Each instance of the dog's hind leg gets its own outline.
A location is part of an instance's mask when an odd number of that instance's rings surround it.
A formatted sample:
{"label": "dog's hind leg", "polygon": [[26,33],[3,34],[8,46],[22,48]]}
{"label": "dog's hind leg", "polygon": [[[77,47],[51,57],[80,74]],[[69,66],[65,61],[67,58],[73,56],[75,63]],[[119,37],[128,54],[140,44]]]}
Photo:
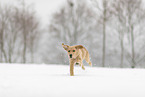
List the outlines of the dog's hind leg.
{"label": "dog's hind leg", "polygon": [[80,62],[80,66],[81,66],[84,71],[85,69],[83,62]]}
{"label": "dog's hind leg", "polygon": [[87,51],[85,58],[86,62],[91,66],[92,66],[92,64],[89,57],[89,53]]}

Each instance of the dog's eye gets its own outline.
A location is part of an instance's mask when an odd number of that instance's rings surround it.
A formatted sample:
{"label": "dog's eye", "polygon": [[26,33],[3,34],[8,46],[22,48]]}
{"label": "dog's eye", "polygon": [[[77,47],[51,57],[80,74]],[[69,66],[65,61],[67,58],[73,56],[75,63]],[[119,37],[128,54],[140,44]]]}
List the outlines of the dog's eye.
{"label": "dog's eye", "polygon": [[75,52],[75,50],[72,51]]}
{"label": "dog's eye", "polygon": [[70,51],[71,50],[67,51],[70,52]]}

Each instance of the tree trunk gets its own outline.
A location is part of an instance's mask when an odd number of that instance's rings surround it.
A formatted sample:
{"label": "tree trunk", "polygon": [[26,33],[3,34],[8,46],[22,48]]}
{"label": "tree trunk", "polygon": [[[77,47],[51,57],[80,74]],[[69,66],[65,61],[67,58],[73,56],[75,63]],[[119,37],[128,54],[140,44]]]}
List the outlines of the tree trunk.
{"label": "tree trunk", "polygon": [[8,58],[9,63],[12,63],[11,57],[12,55],[12,49],[10,45],[12,44],[9,44],[9,60]]}
{"label": "tree trunk", "polygon": [[[1,50],[2,56],[4,55],[4,56],[5,61],[3,62],[7,62],[7,57],[6,53],[4,49],[4,36],[3,38],[4,34],[3,36],[4,32],[3,27],[2,28],[1,35],[0,39],[1,37],[1,44],[0,42],[1,46]],[[3,57],[2,57],[2,58],[3,58]]]}
{"label": "tree trunk", "polygon": [[0,63],[2,63],[2,56],[1,47],[0,50]]}
{"label": "tree trunk", "polygon": [[102,67],[105,67],[105,61],[106,49],[106,25],[104,20],[103,27],[103,50],[102,48],[103,53],[102,58]]}
{"label": "tree trunk", "polygon": [[124,56],[124,50],[123,41],[123,37],[121,37],[121,60],[120,67],[123,68]]}
{"label": "tree trunk", "polygon": [[33,46],[32,44],[31,51],[31,63],[34,63],[34,51]]}
{"label": "tree trunk", "polygon": [[103,45],[102,54],[103,52],[102,59],[102,67],[105,67],[105,63],[106,53],[106,14],[107,8],[106,10],[107,5],[106,4],[106,0],[104,0],[103,3],[103,9],[104,7],[103,14]]}
{"label": "tree trunk", "polygon": [[136,63],[135,62],[135,52],[134,43],[134,39],[133,26],[131,26],[131,42],[132,48],[131,46],[132,54],[132,68],[135,68]]}
{"label": "tree trunk", "polygon": [[24,43],[23,56],[23,63],[26,63],[26,36],[24,34]]}
{"label": "tree trunk", "polygon": [[1,39],[2,36],[0,31],[0,61],[2,64],[2,50],[1,48],[2,44],[1,46],[2,39],[1,41],[2,37]]}
{"label": "tree trunk", "polygon": [[26,63],[26,55],[27,43],[27,39],[26,26],[26,20],[25,16],[26,18],[25,13],[26,13],[25,8],[25,1],[23,0],[22,2],[23,6],[22,4],[23,8],[23,16],[24,14],[23,19],[23,33],[22,31],[23,35],[23,44],[24,42],[23,46],[24,44],[23,53],[23,63]]}

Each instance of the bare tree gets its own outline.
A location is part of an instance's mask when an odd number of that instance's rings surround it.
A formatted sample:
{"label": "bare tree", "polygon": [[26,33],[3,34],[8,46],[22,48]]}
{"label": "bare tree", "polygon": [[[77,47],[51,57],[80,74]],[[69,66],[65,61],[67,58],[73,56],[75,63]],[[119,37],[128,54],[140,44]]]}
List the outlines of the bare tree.
{"label": "bare tree", "polygon": [[1,15],[0,13],[2,23],[1,28],[1,52],[2,50],[1,57],[1,63],[3,59],[3,62],[7,62],[11,63],[16,61],[14,61],[16,57],[15,55],[17,54],[14,54],[14,52],[16,49],[17,47],[18,49],[18,44],[16,47],[16,41],[19,41],[17,40],[18,38],[18,33],[19,29],[17,24],[15,20],[16,19],[15,14],[16,16],[16,12],[14,6],[10,5],[3,5],[3,7],[2,5],[0,9],[1,11]]}
{"label": "bare tree", "polygon": [[129,39],[131,46],[131,54],[130,59],[131,57],[131,62],[132,66],[130,67],[135,68],[136,64],[137,64],[136,62],[135,47],[135,37],[138,37],[134,35],[136,34],[134,33],[138,33],[138,31],[135,32],[135,29],[143,19],[144,17],[144,13],[142,5],[142,0],[122,0],[122,6],[123,4],[126,11],[127,23],[126,23],[127,25],[126,26],[128,30],[128,35],[129,33],[128,37],[129,35]]}
{"label": "bare tree", "polygon": [[7,41],[8,49],[8,55],[7,53],[8,57],[8,61],[9,63],[18,62],[19,55],[17,54],[22,51],[19,50],[19,49],[21,46],[19,42],[21,38],[19,37],[20,35],[20,28],[19,24],[17,20],[17,16],[18,14],[16,9],[18,9],[16,7],[11,5],[10,9],[11,9],[9,12],[9,18],[10,16],[9,23],[9,28],[7,30],[7,40],[4,41]]}
{"label": "bare tree", "polygon": [[28,25],[31,29],[30,30],[28,38],[29,43],[28,41],[28,47],[30,51],[31,55],[31,63],[35,62],[34,61],[34,54],[36,50],[37,52],[38,48],[39,41],[41,34],[40,36],[40,32],[39,21],[38,23],[36,16],[35,18],[34,14],[32,15],[31,13],[30,19]]}
{"label": "bare tree", "polygon": [[121,55],[120,60],[120,67],[122,68],[123,67],[124,59],[124,35],[126,31],[126,23],[127,19],[126,21],[126,15],[124,13],[125,11],[123,5],[124,7],[122,0],[115,0],[115,2],[113,2],[112,7],[113,7],[111,11],[111,12],[115,17],[113,17],[114,19],[116,16],[117,20],[118,21],[114,21],[119,23],[115,23],[117,32],[118,32],[119,36],[121,50],[120,57]]}
{"label": "bare tree", "polygon": [[[105,67],[106,51],[106,31],[107,21],[109,20],[110,16],[110,8],[109,4],[110,6],[110,1],[106,0],[98,1],[100,0],[92,0],[93,5],[95,5],[96,12],[99,13],[98,15],[100,18],[99,17],[97,22],[99,22],[102,26],[103,37],[102,42],[103,46],[102,44],[103,47],[102,48],[102,67]],[[99,6],[100,5],[102,6]]]}
{"label": "bare tree", "polygon": [[[30,50],[31,56],[31,62],[35,61],[34,60],[34,51],[37,47],[38,41],[40,36],[39,33],[40,33],[39,22],[37,18],[36,19],[36,15],[35,12],[31,6],[33,5],[27,5],[24,0],[23,0],[18,3],[20,3],[20,7],[16,8],[17,12],[17,22],[19,23],[20,29],[22,40],[23,46],[22,61],[24,63],[28,62],[26,61],[27,59],[25,58],[29,55],[27,55],[27,51]],[[36,48],[33,47],[35,47],[36,45]]]}
{"label": "bare tree", "polygon": [[[0,48],[1,52],[1,62],[9,62],[8,61],[7,55],[6,52],[5,45],[6,35],[7,37],[6,32],[7,26],[9,18],[9,12],[10,8],[9,10],[8,6],[2,7],[1,5],[0,7],[0,44],[1,50]],[[3,60],[4,58],[4,61]]]}

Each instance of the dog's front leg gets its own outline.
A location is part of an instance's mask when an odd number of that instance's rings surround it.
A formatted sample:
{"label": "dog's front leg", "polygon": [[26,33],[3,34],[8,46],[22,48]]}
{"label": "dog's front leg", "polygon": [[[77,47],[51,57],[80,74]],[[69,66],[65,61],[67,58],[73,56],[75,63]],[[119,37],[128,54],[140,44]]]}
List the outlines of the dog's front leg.
{"label": "dog's front leg", "polygon": [[74,67],[75,61],[74,60],[70,60],[70,76],[74,76]]}

